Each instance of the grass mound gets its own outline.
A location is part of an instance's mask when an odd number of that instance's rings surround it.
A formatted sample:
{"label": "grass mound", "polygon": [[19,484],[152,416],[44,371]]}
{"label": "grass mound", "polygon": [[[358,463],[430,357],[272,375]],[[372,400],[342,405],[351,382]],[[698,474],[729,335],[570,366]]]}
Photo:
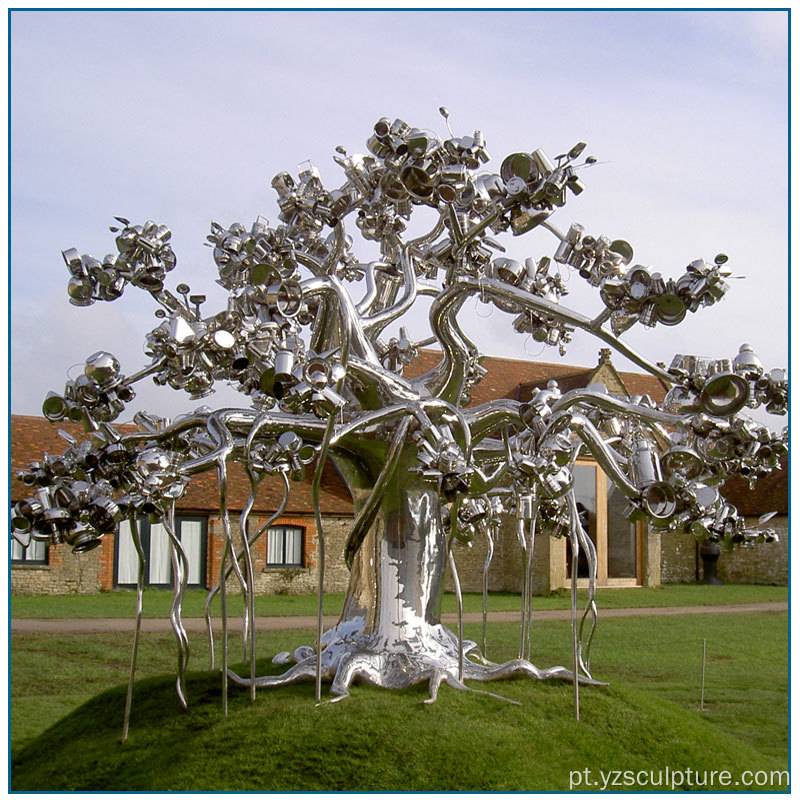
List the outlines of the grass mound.
{"label": "grass mound", "polygon": [[[572,719],[572,685],[519,680],[480,686],[524,703],[520,708],[484,696],[442,688],[437,704],[422,705],[427,693],[422,687],[400,692],[357,686],[345,702],[315,708],[313,684],[259,691],[254,705],[245,689],[231,687],[228,718],[221,717],[220,675],[199,671],[188,676],[189,711],[179,711],[173,677],[150,677],[136,683],[129,739],[123,746],[120,741],[125,690],[123,685],[97,695],[16,751],[11,766],[11,790],[517,790],[568,789],[570,772],[592,768],[592,779],[600,780],[600,770],[658,771],[669,765],[674,770],[781,770],[785,764],[714,726],[702,716],[660,696],[622,684],[582,689],[581,722]],[[283,671],[267,661],[258,663],[259,674]]]}

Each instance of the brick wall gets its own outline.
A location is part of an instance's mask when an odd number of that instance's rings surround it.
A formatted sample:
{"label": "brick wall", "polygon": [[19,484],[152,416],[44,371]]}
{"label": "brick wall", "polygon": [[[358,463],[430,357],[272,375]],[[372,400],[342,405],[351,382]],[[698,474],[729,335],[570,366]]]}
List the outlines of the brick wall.
{"label": "brick wall", "polygon": [[[730,553],[722,553],[719,558],[717,574],[724,583],[742,583],[788,585],[789,543],[788,516],[780,516],[770,521],[770,525],[779,532],[780,542],[758,545],[752,549],[740,549]],[[747,518],[748,524],[755,525],[757,518]]]}

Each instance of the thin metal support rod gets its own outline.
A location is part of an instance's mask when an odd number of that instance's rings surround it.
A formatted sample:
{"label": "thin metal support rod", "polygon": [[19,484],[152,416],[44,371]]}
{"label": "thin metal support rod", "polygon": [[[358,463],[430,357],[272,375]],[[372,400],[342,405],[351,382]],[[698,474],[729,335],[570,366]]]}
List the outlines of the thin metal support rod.
{"label": "thin metal support rod", "polygon": [[[286,471],[280,471],[284,486],[284,493],[280,505],[268,520],[260,526],[258,530],[248,537],[248,545],[252,547],[264,532],[270,528],[274,522],[282,516],[287,506],[291,490],[288,476]],[[217,583],[209,592],[206,599],[205,608],[205,620],[210,652],[210,665],[209,669],[213,670],[215,665],[215,653],[211,615],[211,606],[213,599],[220,590],[221,583]],[[232,565],[227,567],[225,574],[226,581],[234,569]],[[243,553],[236,554],[237,561],[242,559]]]}
{"label": "thin metal support rod", "polygon": [[[569,507],[571,523],[578,539],[579,544],[586,556],[589,573],[588,584],[588,599],[578,629],[579,665],[586,677],[591,678],[590,667],[590,649],[597,622],[597,607],[595,601],[597,570],[597,555],[595,546],[588,534],[581,523],[574,494],[571,490],[567,496]],[[588,635],[584,641],[584,627],[587,617],[591,617],[591,623]]]}
{"label": "thin metal support rod", "polygon": [[459,682],[463,682],[464,641],[463,636],[463,602],[460,582],[456,564],[452,549],[452,534],[448,546],[448,555],[450,567],[453,579],[457,603],[458,623],[458,651],[459,655],[458,668],[458,678]]}
{"label": "thin metal support rod", "polygon": [[253,559],[248,540],[247,527],[247,518],[255,498],[257,482],[251,478],[251,491],[245,511],[240,519],[240,530],[243,546],[242,552],[246,568],[246,581],[243,620],[245,656],[245,662],[249,661],[250,671],[250,698],[253,703],[256,698],[255,644],[255,581]]}
{"label": "thin metal support rod", "polygon": [[574,712],[576,721],[580,721],[579,696],[579,685],[578,672],[579,668],[578,645],[577,600],[578,556],[578,537],[573,525],[570,536],[572,553],[571,574],[571,618],[573,653],[573,678]]}
{"label": "thin metal support rod", "polygon": [[220,567],[220,597],[221,601],[222,645],[223,657],[221,673],[222,677],[222,710],[223,716],[227,716],[227,680],[228,658],[227,633],[227,587],[225,578],[227,562],[230,547],[226,540],[223,550]]}
{"label": "thin metal support rod", "polygon": [[489,570],[492,562],[494,551],[494,543],[493,532],[488,524],[485,528],[485,533],[487,541],[487,553],[483,571],[483,581],[482,630],[482,654],[485,660],[488,658],[487,651],[487,630],[488,608],[488,596]]}
{"label": "thin metal support rod", "polygon": [[318,551],[317,617],[316,639],[315,699],[317,704],[321,704],[322,665],[323,609],[325,566],[325,539],[323,523],[320,505],[320,486],[325,463],[327,459],[330,443],[334,430],[336,417],[334,412],[329,417],[320,450],[312,482],[312,502],[314,507],[317,531]]}
{"label": "thin metal support rod", "polygon": [[524,521],[520,518],[518,521],[518,536],[525,558],[523,565],[522,593],[521,604],[520,639],[518,658],[524,658],[525,628],[526,623],[527,601],[528,594],[527,585],[527,541],[525,536]]}
{"label": "thin metal support rod", "polygon": [[700,710],[705,711],[704,704],[705,673],[706,665],[706,638],[703,639],[702,654],[701,683]]}
{"label": "thin metal support rod", "polygon": [[533,564],[535,540],[536,517],[534,516],[528,521],[529,533],[529,538],[527,572],[527,596],[526,633],[525,641],[526,653],[523,657],[530,661],[531,654],[532,603],[533,585]]}
{"label": "thin metal support rod", "polygon": [[[227,716],[228,710],[228,648],[227,623],[227,595],[226,572],[228,557],[233,556],[233,552],[230,519],[227,503],[227,471],[225,462],[223,458],[218,462],[217,474],[219,489],[220,509],[222,520],[225,543],[220,566],[220,590],[221,604],[223,661],[222,666],[222,710],[223,716]],[[233,567],[242,586],[244,582],[236,559],[233,557]]]}
{"label": "thin metal support rod", "polygon": [[189,655],[189,647],[188,636],[182,622],[182,602],[187,587],[188,575],[188,563],[183,546],[176,533],[175,524],[175,501],[172,500],[163,519],[163,525],[170,540],[170,551],[173,573],[173,599],[170,611],[170,620],[178,645],[178,673],[176,687],[179,699],[183,708],[187,708],[185,676]]}
{"label": "thin metal support rod", "polygon": [[134,635],[123,722],[122,743],[126,741],[128,736],[134,678],[137,659],[143,609],[143,590],[145,571],[145,555],[141,541],[141,536],[135,515],[131,514],[129,518],[129,523],[138,560],[136,620]]}
{"label": "thin metal support rod", "polygon": [[[533,487],[530,499],[530,504],[525,511],[524,521],[520,521],[520,535],[524,538],[527,533],[528,541],[526,571],[526,606],[525,629],[523,658],[530,660],[532,616],[533,574],[533,564],[535,543],[536,525],[539,503],[538,492]],[[527,532],[524,527],[527,521]]]}

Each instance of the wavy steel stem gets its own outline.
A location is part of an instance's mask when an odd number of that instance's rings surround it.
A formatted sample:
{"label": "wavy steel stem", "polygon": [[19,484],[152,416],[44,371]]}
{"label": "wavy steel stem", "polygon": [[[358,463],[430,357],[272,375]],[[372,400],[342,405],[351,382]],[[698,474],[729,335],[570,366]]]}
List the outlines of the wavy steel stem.
{"label": "wavy steel stem", "polygon": [[137,659],[143,609],[143,590],[145,570],[145,555],[141,540],[141,534],[137,522],[135,514],[131,513],[129,517],[129,523],[135,548],[137,553],[138,566],[137,575],[137,587],[136,618],[125,706],[123,722],[122,740],[123,744],[127,740],[129,727],[130,714],[132,706],[132,697],[134,678]]}
{"label": "wavy steel stem", "polygon": [[173,499],[169,504],[162,523],[170,540],[170,553],[173,570],[173,599],[170,611],[170,621],[178,643],[178,672],[176,687],[179,699],[183,708],[187,709],[186,692],[186,668],[190,654],[189,649],[188,635],[183,625],[182,618],[182,603],[188,583],[188,561],[183,546],[175,531],[175,503]]}

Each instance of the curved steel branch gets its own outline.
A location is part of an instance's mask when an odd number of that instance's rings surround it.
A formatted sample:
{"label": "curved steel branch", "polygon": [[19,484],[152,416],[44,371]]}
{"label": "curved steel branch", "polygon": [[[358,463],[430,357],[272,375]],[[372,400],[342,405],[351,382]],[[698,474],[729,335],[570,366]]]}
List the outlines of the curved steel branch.
{"label": "curved steel branch", "polygon": [[335,432],[331,441],[331,446],[344,442],[347,438],[364,427],[388,421],[393,418],[404,414],[414,416],[424,431],[432,427],[432,422],[417,403],[405,402],[374,411],[345,425]]}
{"label": "curved steel branch", "polygon": [[367,384],[376,390],[382,389],[384,393],[397,400],[416,401],[421,395],[412,382],[378,364],[370,362],[351,356],[348,360],[348,370],[363,383]]}
{"label": "curved steel branch", "polygon": [[[352,299],[340,281],[333,275],[315,277],[302,282],[301,287],[304,296],[311,297],[316,295],[331,296],[337,301],[342,323],[349,345],[350,353],[373,363],[379,363],[378,357],[371,342],[365,332],[365,327],[362,322]],[[305,259],[298,252],[297,257],[298,262],[305,264]]]}
{"label": "curved steel branch", "polygon": [[547,431],[560,424],[565,417],[569,417],[568,428],[580,437],[603,470],[629,499],[640,499],[640,492],[631,482],[620,467],[615,457],[597,429],[584,415],[566,411],[562,411],[555,415],[543,434],[547,435]]}
{"label": "curved steel branch", "polygon": [[409,251],[416,250],[425,245],[432,243],[445,229],[445,222],[440,214],[433,228],[427,233],[415,239],[410,240],[405,246]]}
{"label": "curved steel branch", "polygon": [[375,262],[370,262],[365,265],[365,272],[366,290],[364,295],[356,306],[356,311],[361,315],[367,314],[371,307],[377,296],[377,285],[375,281]]}
{"label": "curved steel branch", "polygon": [[474,444],[499,429],[509,424],[520,423],[520,402],[508,399],[500,399],[471,408],[464,413],[472,434]]}
{"label": "curved steel branch", "polygon": [[335,267],[344,252],[346,241],[346,234],[343,222],[340,219],[336,221],[334,228],[334,236],[333,247],[321,267],[325,273],[331,272]]}
{"label": "curved steel branch", "polygon": [[402,446],[405,440],[411,420],[411,416],[406,416],[399,424],[394,436],[384,465],[367,500],[359,510],[346,543],[344,554],[348,569],[352,568],[353,559],[361,546],[377,514],[388,483],[394,474],[402,452]]}
{"label": "curved steel branch", "polygon": [[540,313],[591,333],[637,365],[659,378],[670,383],[675,383],[675,376],[640,355],[607,330],[593,327],[592,320],[583,315],[496,279],[480,279],[469,277],[460,277],[435,300],[431,310],[431,326],[437,334],[441,331],[440,341],[446,342],[451,350],[454,346],[452,334],[441,325],[450,307],[472,294],[483,292],[485,296],[502,298],[514,302],[524,309]]}
{"label": "curved steel branch", "polygon": [[208,415],[205,421],[206,428],[216,445],[214,450],[202,456],[184,462],[181,466],[181,472],[190,475],[209,468],[213,465],[218,465],[226,460],[234,450],[235,444],[233,436],[227,425],[228,410],[222,410]]}
{"label": "curved steel branch", "polygon": [[[452,323],[470,293],[461,292],[457,296],[449,295],[450,288],[436,296],[429,313],[431,328],[442,349],[443,355],[442,360],[433,370],[417,379],[416,383],[423,386],[432,394],[452,402],[458,402],[465,383],[467,366],[473,353],[472,345],[461,333],[460,329]],[[442,298],[447,296],[451,299],[448,303],[443,303]]]}
{"label": "curved steel branch", "polygon": [[298,263],[305,267],[317,278],[324,278],[326,274],[322,264],[318,260],[307,253],[300,251],[295,251],[294,255]]}
{"label": "curved steel branch", "polygon": [[[480,356],[480,352],[474,343],[463,331],[458,322],[457,316],[461,305],[457,305],[448,313],[445,321],[457,345],[459,357],[448,361],[444,358],[431,370],[414,380],[415,385],[423,387],[425,392],[433,394],[451,402],[458,402],[466,384],[466,374],[470,364]],[[437,335],[434,339],[445,349]],[[440,290],[436,290],[432,296],[438,297]]]}
{"label": "curved steel branch", "polygon": [[416,272],[406,246],[401,253],[400,262],[404,285],[402,298],[392,306],[366,320],[363,325],[365,331],[372,341],[378,337],[384,328],[411,308],[417,297],[417,281]]}
{"label": "curved steel branch", "polygon": [[556,412],[570,408],[575,405],[584,404],[593,406],[629,417],[633,416],[645,423],[682,427],[687,427],[690,423],[691,415],[677,415],[640,405],[628,403],[621,399],[608,394],[587,389],[576,389],[566,393],[553,404],[552,410]]}
{"label": "curved steel branch", "polygon": [[[181,466],[181,470],[184,474],[191,475],[208,469],[216,465],[220,458],[227,459],[234,447],[232,433],[247,435],[256,421],[260,420],[262,415],[255,411],[235,409],[222,409],[209,415],[193,415],[191,428],[205,425],[216,445],[215,449],[203,455],[185,462]],[[325,422],[309,415],[292,415],[279,412],[266,412],[263,416],[263,430],[272,435],[288,430],[292,430],[302,437],[312,441],[319,441],[324,431]],[[128,437],[124,437],[124,441],[141,441],[165,438],[174,434],[169,428],[160,434],[132,434]]]}

